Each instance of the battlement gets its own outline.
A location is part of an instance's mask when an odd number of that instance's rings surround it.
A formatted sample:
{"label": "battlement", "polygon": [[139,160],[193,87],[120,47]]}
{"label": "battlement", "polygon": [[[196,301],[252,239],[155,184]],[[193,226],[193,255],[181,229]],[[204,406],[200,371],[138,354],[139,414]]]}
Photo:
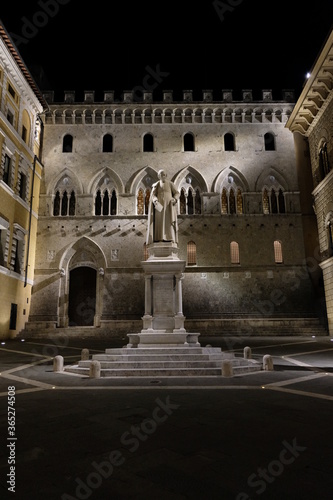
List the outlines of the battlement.
{"label": "battlement", "polygon": [[255,97],[255,92],[251,89],[243,89],[239,91],[235,91],[232,89],[223,89],[220,91],[206,90],[202,90],[199,96],[197,91],[189,90],[184,90],[179,93],[172,90],[162,90],[159,95],[149,90],[141,89],[125,90],[119,93],[113,90],[104,91],[102,98],[97,98],[97,93],[92,90],[87,90],[83,91],[83,96],[73,90],[65,90],[63,94],[63,101],[55,99],[55,91],[44,91],[43,96],[46,101],[50,104],[55,103],[62,103],[66,104],[79,103],[89,104],[105,102],[105,104],[124,103],[142,103],[146,104],[161,103],[167,104],[168,103],[218,103],[243,102],[247,103],[254,102],[266,102],[281,101],[291,103],[295,102],[295,94],[294,90],[286,89],[282,90],[278,100],[274,97],[272,89],[261,89],[259,98]]}

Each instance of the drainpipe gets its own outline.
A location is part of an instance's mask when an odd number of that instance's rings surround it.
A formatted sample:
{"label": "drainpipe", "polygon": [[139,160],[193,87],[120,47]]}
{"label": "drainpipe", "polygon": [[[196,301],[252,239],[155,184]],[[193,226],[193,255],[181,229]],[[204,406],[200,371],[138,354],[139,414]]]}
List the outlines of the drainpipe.
{"label": "drainpipe", "polygon": [[33,172],[32,183],[30,200],[29,221],[28,231],[27,252],[26,257],[25,276],[24,287],[28,286],[27,285],[27,279],[29,260],[30,240],[31,228],[32,212],[32,208],[34,189],[34,184],[36,165],[37,157],[35,154],[33,164]]}

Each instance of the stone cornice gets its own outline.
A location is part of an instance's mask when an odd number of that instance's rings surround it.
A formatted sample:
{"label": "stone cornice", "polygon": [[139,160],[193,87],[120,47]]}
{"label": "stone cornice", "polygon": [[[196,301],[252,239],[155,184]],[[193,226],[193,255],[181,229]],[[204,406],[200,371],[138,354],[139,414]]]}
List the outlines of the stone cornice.
{"label": "stone cornice", "polygon": [[186,124],[231,123],[257,124],[266,123],[286,123],[293,109],[294,104],[286,101],[262,101],[240,102],[233,101],[229,102],[182,102],[130,103],[126,102],[120,103],[62,103],[49,105],[49,111],[43,116],[46,124],[74,125],[81,124],[85,125],[96,124],[171,124],[182,123]]}
{"label": "stone cornice", "polygon": [[302,92],[286,125],[292,132],[298,132],[308,137],[313,129],[319,121],[325,110],[333,98],[333,29],[325,42],[324,46],[316,61]]}
{"label": "stone cornice", "polygon": [[47,103],[25,64],[10,36],[5,29],[0,20],[0,48],[4,66],[13,81],[17,85],[20,90],[20,92],[34,109],[35,113],[41,113],[43,109],[47,108]]}

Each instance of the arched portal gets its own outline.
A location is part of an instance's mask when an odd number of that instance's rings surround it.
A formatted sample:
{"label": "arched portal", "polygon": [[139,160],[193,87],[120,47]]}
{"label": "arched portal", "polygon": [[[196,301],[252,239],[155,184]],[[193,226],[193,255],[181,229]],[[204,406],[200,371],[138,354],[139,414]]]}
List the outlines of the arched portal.
{"label": "arched portal", "polygon": [[60,327],[89,326],[99,327],[103,308],[104,272],[107,266],[106,258],[100,247],[94,241],[87,237],[83,237],[67,248],[62,257],[59,264],[59,268],[63,270],[63,277],[60,281],[58,315],[58,323]]}
{"label": "arched portal", "polygon": [[97,274],[96,269],[84,266],[74,268],[70,271],[69,284],[68,311],[68,326],[94,326],[94,321],[96,310],[96,296]]}

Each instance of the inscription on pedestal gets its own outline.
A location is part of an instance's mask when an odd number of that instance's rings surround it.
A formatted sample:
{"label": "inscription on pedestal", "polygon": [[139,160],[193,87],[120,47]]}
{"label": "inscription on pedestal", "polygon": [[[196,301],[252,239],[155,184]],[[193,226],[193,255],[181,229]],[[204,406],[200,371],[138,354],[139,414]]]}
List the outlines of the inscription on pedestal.
{"label": "inscription on pedestal", "polygon": [[173,285],[173,280],[167,279],[154,279],[153,282],[153,306],[154,310],[153,313],[155,317],[158,314],[174,314],[174,308]]}

